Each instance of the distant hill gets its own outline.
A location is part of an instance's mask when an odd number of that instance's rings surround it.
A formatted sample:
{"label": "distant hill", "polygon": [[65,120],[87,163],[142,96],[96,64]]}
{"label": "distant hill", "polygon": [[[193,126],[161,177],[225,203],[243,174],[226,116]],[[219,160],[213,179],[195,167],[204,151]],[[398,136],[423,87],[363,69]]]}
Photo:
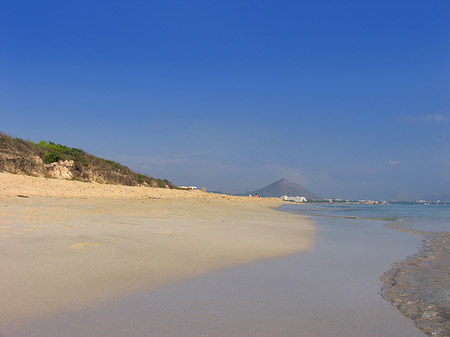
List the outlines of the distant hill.
{"label": "distant hill", "polygon": [[257,194],[262,197],[279,197],[284,195],[291,196],[301,196],[305,197],[309,200],[315,200],[320,199],[319,197],[302,186],[298,184],[291,182],[286,179],[281,179],[267,186],[252,192],[246,193],[251,195]]}
{"label": "distant hill", "polygon": [[80,149],[72,148],[59,144],[43,141],[36,143],[18,138],[14,138],[0,132],[0,172],[18,173],[27,175],[102,183],[133,186],[141,185],[153,187],[170,188],[177,188],[171,182],[165,179],[158,179],[145,175],[134,172],[127,167],[116,162],[91,155]]}

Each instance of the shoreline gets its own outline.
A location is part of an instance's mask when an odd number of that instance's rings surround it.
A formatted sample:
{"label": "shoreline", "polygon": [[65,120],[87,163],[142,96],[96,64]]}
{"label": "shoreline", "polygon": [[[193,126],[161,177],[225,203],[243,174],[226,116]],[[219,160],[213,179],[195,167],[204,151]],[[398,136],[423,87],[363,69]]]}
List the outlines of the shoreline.
{"label": "shoreline", "polygon": [[210,273],[228,267],[270,258],[295,254],[311,250],[316,240],[315,224],[306,217],[274,211],[282,202],[276,199],[237,197],[190,191],[108,185],[32,177],[0,173],[0,266],[3,272],[0,276],[0,286],[6,290],[0,306],[0,324],[4,327],[59,313],[83,309],[138,292],[155,289],[174,282]]}
{"label": "shoreline", "polygon": [[382,218],[372,218],[317,214],[306,213],[313,218],[313,216],[345,219],[387,221],[384,225],[388,229],[420,236],[423,238],[421,246],[417,252],[393,263],[390,268],[380,277],[381,287],[379,294],[388,302],[398,309],[403,315],[411,319],[419,329],[430,336],[445,337],[450,336],[450,292],[449,288],[450,280],[450,254],[449,250],[450,244],[450,233],[443,232],[425,231],[410,228],[411,222],[406,220],[400,222],[396,219]]}
{"label": "shoreline", "polygon": [[419,237],[391,231],[377,221],[333,218],[322,218],[314,224],[318,227],[318,238],[313,250],[303,253],[256,261],[252,263],[234,266],[169,284],[161,288],[141,292],[82,310],[65,313],[32,322],[18,329],[5,330],[5,336],[16,337],[43,335],[50,337],[66,336],[71,337],[94,335],[97,330],[110,337],[166,336],[180,337],[205,335],[219,337],[259,336],[263,337],[286,336],[351,337],[370,336],[425,337],[424,333],[414,325],[413,321],[403,315],[378,294],[380,285],[379,276],[395,261],[414,253],[420,244]]}
{"label": "shoreline", "polygon": [[[413,320],[416,325],[427,334],[431,336],[443,337],[450,336],[450,291],[448,287],[450,283],[450,257],[449,253],[450,233],[428,233],[412,230],[401,230],[425,237],[419,252],[393,264],[391,269],[385,272],[381,279],[383,285],[380,295],[394,306],[407,317]],[[389,228],[399,230],[397,227],[385,226]]]}

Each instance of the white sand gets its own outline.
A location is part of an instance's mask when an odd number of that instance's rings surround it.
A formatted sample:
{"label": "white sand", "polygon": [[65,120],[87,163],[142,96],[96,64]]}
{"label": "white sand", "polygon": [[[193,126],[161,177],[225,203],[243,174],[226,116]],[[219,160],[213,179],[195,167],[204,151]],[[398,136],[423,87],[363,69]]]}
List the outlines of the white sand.
{"label": "white sand", "polygon": [[199,192],[107,185],[31,177],[0,173],[0,286],[2,290],[0,305],[0,324],[6,326],[49,315],[53,313],[85,308],[107,300],[220,269],[231,265],[247,263],[261,259],[297,253],[311,249],[315,240],[315,225],[303,217],[273,210],[282,203],[275,199],[258,199],[246,197],[233,197]]}

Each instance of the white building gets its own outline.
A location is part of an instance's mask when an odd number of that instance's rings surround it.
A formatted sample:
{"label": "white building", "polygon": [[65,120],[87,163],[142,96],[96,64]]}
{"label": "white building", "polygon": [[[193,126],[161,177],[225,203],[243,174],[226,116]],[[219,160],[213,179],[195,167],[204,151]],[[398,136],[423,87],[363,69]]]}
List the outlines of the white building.
{"label": "white building", "polygon": [[290,197],[286,195],[284,195],[280,198],[286,201],[293,201],[299,203],[307,202],[307,200],[306,198],[302,196]]}

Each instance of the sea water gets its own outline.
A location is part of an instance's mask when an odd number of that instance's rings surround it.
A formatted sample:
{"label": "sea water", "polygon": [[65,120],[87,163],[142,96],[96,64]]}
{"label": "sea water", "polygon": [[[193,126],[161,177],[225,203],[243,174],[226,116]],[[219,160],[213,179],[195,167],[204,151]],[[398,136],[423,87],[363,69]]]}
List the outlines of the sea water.
{"label": "sea water", "polygon": [[327,205],[305,204],[299,204],[297,205],[286,205],[282,207],[283,210],[305,215],[316,216],[369,219],[391,221],[409,229],[426,232],[450,232],[450,204],[377,204],[373,205],[349,204],[331,204]]}
{"label": "sea water", "polygon": [[[402,313],[413,319],[417,326],[429,335],[436,336],[450,336],[450,249],[450,204],[397,204],[388,204],[369,205],[361,204],[340,204],[318,205],[313,204],[293,205],[285,205],[280,209],[294,213],[308,215],[316,219],[337,219],[349,221],[364,222],[368,224],[384,223],[385,227],[410,233],[423,238],[424,242],[419,252],[405,259],[394,264],[390,270],[386,271],[382,279],[383,283],[383,289],[381,293],[384,298],[397,306]],[[371,222],[366,219],[381,220]]]}

